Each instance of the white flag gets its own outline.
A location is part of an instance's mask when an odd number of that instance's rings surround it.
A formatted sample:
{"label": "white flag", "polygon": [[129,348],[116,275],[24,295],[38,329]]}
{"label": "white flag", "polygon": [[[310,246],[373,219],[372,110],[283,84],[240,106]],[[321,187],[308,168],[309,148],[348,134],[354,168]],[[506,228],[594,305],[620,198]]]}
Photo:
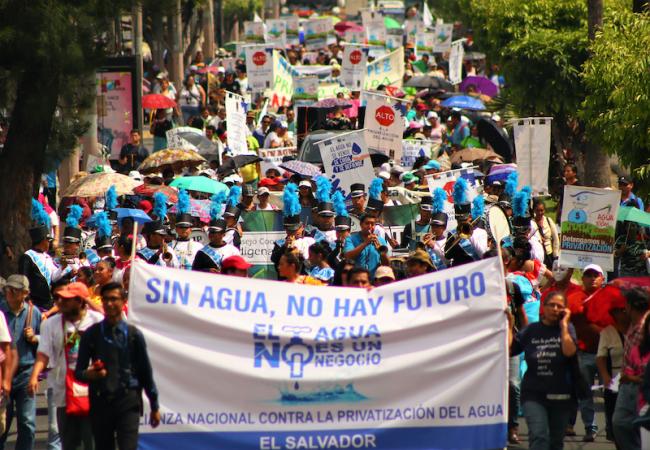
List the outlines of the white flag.
{"label": "white flag", "polygon": [[426,27],[431,27],[433,24],[433,17],[429,8],[428,3],[426,0],[424,1],[423,18],[423,22]]}

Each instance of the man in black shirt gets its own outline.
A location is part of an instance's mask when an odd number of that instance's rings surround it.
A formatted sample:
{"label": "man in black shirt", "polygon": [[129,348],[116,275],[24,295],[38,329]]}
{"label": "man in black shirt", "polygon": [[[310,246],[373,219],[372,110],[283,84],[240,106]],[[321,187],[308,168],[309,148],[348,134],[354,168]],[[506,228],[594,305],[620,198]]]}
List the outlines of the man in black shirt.
{"label": "man in black shirt", "polygon": [[118,172],[127,175],[133,170],[137,170],[139,166],[149,155],[149,151],[142,145],[140,131],[134,128],[130,133],[130,142],[122,147],[120,152],[119,161],[120,166]]}
{"label": "man in black shirt", "polygon": [[[148,423],[153,427],[157,427],[160,422],[158,395],[144,337],[140,330],[122,320],[122,312],[126,302],[126,294],[121,284],[112,282],[102,288],[101,293],[105,316],[104,320],[90,327],[83,335],[81,339],[75,375],[77,379],[89,382],[90,419],[97,450],[115,450],[115,439],[120,450],[136,450],[138,439],[138,429],[141,410],[141,392],[143,388],[150,402],[151,411]],[[90,359],[94,363],[89,367]]]}

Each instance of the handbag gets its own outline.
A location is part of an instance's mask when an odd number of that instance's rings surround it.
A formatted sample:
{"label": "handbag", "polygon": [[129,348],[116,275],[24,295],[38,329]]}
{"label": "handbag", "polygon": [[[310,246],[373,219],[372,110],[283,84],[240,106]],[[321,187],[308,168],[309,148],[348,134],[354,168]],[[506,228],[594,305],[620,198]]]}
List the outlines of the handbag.
{"label": "handbag", "polygon": [[88,384],[80,381],[75,378],[73,370],[69,368],[68,357],[68,351],[75,344],[67,344],[65,337],[65,320],[62,316],[62,329],[64,345],[63,347],[66,364],[65,391],[66,409],[66,414],[71,416],[84,417],[89,415],[90,408]]}

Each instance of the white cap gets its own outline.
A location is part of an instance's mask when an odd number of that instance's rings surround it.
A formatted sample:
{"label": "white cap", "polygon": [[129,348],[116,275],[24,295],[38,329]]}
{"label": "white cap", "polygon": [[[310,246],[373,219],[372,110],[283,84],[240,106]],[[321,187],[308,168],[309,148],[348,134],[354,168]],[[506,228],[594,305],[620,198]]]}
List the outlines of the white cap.
{"label": "white cap", "polygon": [[496,122],[500,121],[501,119],[501,117],[497,114],[495,114],[497,113],[493,114],[491,118]]}
{"label": "white cap", "polygon": [[288,129],[288,123],[285,121],[280,121],[279,127],[284,129]]}
{"label": "white cap", "polygon": [[604,275],[603,269],[598,265],[596,264],[590,264],[583,268],[583,273],[584,273],[590,270],[595,271],[602,275]]}
{"label": "white cap", "polygon": [[142,176],[139,171],[135,170],[129,172],[128,176],[133,179],[138,181],[142,181]]}
{"label": "white cap", "polygon": [[226,70],[225,69],[223,66],[219,66],[221,67],[218,67],[217,72],[220,73],[225,73]]}
{"label": "white cap", "polygon": [[461,122],[465,124],[469,124],[471,122],[469,118],[467,116],[463,115],[461,117]]}
{"label": "white cap", "polygon": [[267,187],[263,186],[258,189],[257,194],[258,197],[265,194],[270,194],[270,190]]}
{"label": "white cap", "polygon": [[434,119],[439,119],[439,115],[434,111],[429,111],[427,114],[427,119],[436,118]]}
{"label": "white cap", "polygon": [[242,177],[237,174],[231,174],[223,179],[222,181],[225,183],[231,182],[232,183],[239,183],[243,182],[243,181]]}
{"label": "white cap", "polygon": [[390,178],[390,173],[386,171],[381,171],[378,173],[378,177],[382,178],[386,180],[389,180]]}
{"label": "white cap", "polygon": [[305,187],[312,188],[312,187],[311,183],[307,180],[303,180],[299,182],[299,187]]}

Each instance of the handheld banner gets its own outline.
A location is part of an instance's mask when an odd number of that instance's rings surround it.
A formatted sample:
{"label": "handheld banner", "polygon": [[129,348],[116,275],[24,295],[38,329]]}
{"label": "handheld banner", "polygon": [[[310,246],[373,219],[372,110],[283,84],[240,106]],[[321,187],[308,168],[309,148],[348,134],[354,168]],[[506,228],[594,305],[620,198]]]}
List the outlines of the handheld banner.
{"label": "handheld banner", "polygon": [[318,87],[318,100],[322,100],[328,98],[332,98],[336,97],[339,93],[343,93],[344,95],[348,96],[351,90],[346,87],[342,86],[338,83],[320,83]]}
{"label": "handheld banner", "polygon": [[431,55],[433,54],[436,43],[435,33],[425,33],[427,32],[417,34],[416,39],[416,50],[418,55],[426,54]]}
{"label": "handheld banner", "polygon": [[394,160],[400,160],[402,155],[402,141],[404,125],[404,116],[406,112],[406,108],[400,100],[393,98],[368,92],[364,92],[364,98],[367,100],[365,113],[364,126],[366,129],[366,144],[369,151],[379,152],[387,155]]}
{"label": "handheld banner", "polygon": [[282,163],[282,158],[286,156],[295,157],[297,152],[296,147],[279,147],[277,148],[261,148],[258,150],[258,154],[261,159],[260,164],[261,173],[266,173],[267,169],[273,168],[279,170],[282,174],[285,170],[278,166]]}
{"label": "handheld banner", "polygon": [[449,59],[449,79],[452,84],[456,85],[462,83],[462,67],[464,55],[463,40],[453,41],[451,48]]}
{"label": "handheld banner", "polygon": [[304,21],[304,27],[305,45],[308,50],[318,50],[327,47],[328,36],[333,31],[333,24],[331,18],[320,18],[318,19],[312,19]]}
{"label": "handheld banner", "polygon": [[433,142],[420,140],[402,140],[402,154],[400,164],[403,168],[411,169],[417,158],[421,156],[431,157]]}
{"label": "handheld banner", "polygon": [[526,185],[530,185],[533,189],[534,194],[539,195],[548,193],[548,177],[551,141],[551,122],[552,118],[527,118],[516,120],[513,127],[519,177],[519,187]]}
{"label": "handheld banner", "polygon": [[357,91],[363,89],[367,67],[367,62],[369,49],[365,47],[347,44],[343,52],[342,60],[341,81],[344,86],[352,90]]}
{"label": "handheld banner", "polygon": [[448,215],[447,231],[454,231],[457,227],[457,221],[455,217],[453,190],[454,185],[458,177],[466,178],[471,187],[468,197],[471,202],[477,194],[476,190],[478,183],[473,173],[474,169],[462,168],[438,173],[425,176],[426,183],[432,196],[436,188],[440,187],[447,192],[447,200],[445,204],[444,212]]}
{"label": "handheld banner", "polygon": [[570,185],[564,187],[564,194],[561,220],[560,265],[581,269],[590,264],[599,264],[604,271],[614,271],[614,263],[615,231],[620,199],[620,191]]}
{"label": "handheld banner", "polygon": [[297,46],[300,44],[299,39],[299,18],[294,16],[289,17],[283,17],[282,19],[286,24],[286,45],[291,46]]}
{"label": "handheld banner", "polygon": [[246,114],[246,104],[242,96],[230,92],[226,92],[225,106],[226,108],[226,120],[228,125],[227,140],[228,147],[232,151],[233,155],[236,155],[248,152],[247,137]]}
{"label": "handheld banner", "polygon": [[244,21],[244,40],[248,43],[254,43],[261,44],[265,42],[266,28],[264,22]]}
{"label": "handheld banner", "polygon": [[387,32],[383,15],[376,11],[364,10],[361,13],[363,27],[365,28],[367,41],[368,45],[385,46],[386,42]]}
{"label": "handheld banner", "polygon": [[341,449],[428,450],[477,449],[506,447],[507,354],[504,280],[499,258],[492,258],[390,284],[371,290],[313,286],[168,269],[136,261],[132,267],[129,295],[131,308],[129,320],[144,333],[158,390],[162,420],[155,430],[145,422],[150,413],[146,404],[138,447],[144,450],[281,449]]}
{"label": "handheld banner", "polygon": [[281,19],[270,19],[266,21],[267,25],[266,36],[266,43],[274,46],[274,48],[284,49],[286,45],[287,37],[287,25],[285,20]]}
{"label": "handheld banner", "polygon": [[364,140],[365,129],[341,134],[331,139],[318,142],[316,144],[319,148],[325,170],[326,175],[331,178],[333,189],[340,189],[346,197],[351,193],[350,186],[354,183],[367,183],[373,176],[373,168],[369,153]]}
{"label": "handheld banner", "polygon": [[273,51],[273,83],[271,89],[267,90],[265,96],[270,99],[269,107],[274,108],[281,106],[286,106],[290,104],[294,91],[293,80],[297,73],[285,58],[281,56],[278,51]]}
{"label": "handheld banner", "polygon": [[254,92],[261,92],[270,88],[273,80],[273,72],[274,68],[273,59],[273,48],[265,45],[250,45],[245,47],[246,63],[249,89]]}
{"label": "handheld banner", "polygon": [[435,33],[435,44],[433,52],[442,53],[449,52],[451,49],[453,28],[453,24],[447,24],[441,23],[436,25],[434,35]]}
{"label": "handheld banner", "polygon": [[293,97],[295,101],[302,100],[312,100],[316,101],[318,97],[319,80],[317,76],[307,76],[297,77],[293,76],[293,82],[294,90]]}
{"label": "handheld banner", "polygon": [[361,31],[350,30],[346,30],[344,34],[345,41],[348,45],[351,44],[366,44],[366,35],[365,30]]}
{"label": "handheld banner", "polygon": [[376,89],[379,85],[391,85],[401,87],[402,85],[405,68],[404,67],[404,47],[400,47],[396,51],[392,52],[387,55],[377,59],[367,65],[367,75],[364,84],[364,90],[370,90]]}

